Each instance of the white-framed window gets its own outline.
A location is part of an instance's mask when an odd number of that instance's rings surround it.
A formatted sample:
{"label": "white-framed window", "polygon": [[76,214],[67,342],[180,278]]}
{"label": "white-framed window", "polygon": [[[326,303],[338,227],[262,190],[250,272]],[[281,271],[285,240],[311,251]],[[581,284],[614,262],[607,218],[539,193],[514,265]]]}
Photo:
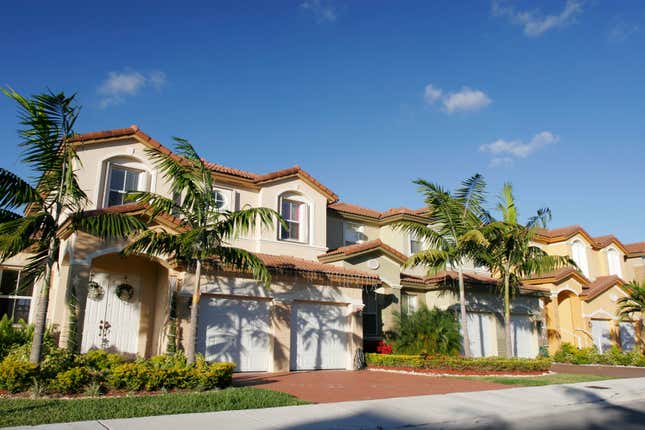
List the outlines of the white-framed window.
{"label": "white-framed window", "polygon": [[622,272],[620,255],[618,251],[614,248],[610,248],[607,252],[608,268],[609,275],[613,275],[622,276]]}
{"label": "white-framed window", "polygon": [[417,295],[408,294],[404,294],[401,296],[402,304],[402,313],[406,315],[412,314],[418,310],[418,299]]}
{"label": "white-framed window", "polygon": [[127,194],[133,191],[142,191],[146,189],[145,179],[145,172],[115,164],[109,164],[105,205],[106,207],[120,205],[129,202]]}
{"label": "white-framed window", "polygon": [[308,205],[294,196],[285,197],[280,198],[280,213],[287,225],[286,228],[281,225],[279,229],[279,239],[285,241],[308,242]]}
{"label": "white-framed window", "polygon": [[216,208],[221,211],[231,211],[233,208],[233,192],[230,190],[219,188],[215,188],[213,191],[213,195],[215,200]]}
{"label": "white-framed window", "polygon": [[343,240],[344,246],[355,244],[362,243],[366,240],[366,236],[364,233],[364,226],[355,223],[343,222]]}
{"label": "white-framed window", "polygon": [[21,272],[16,269],[1,268],[0,271],[0,318],[6,315],[14,321],[24,320],[27,323],[29,319],[29,313],[32,299],[33,289],[33,283],[25,284],[21,285],[20,278]]}
{"label": "white-framed window", "polygon": [[572,258],[584,275],[588,277],[589,275],[589,271],[587,257],[587,251],[586,247],[583,242],[579,240],[575,240],[572,244]]}
{"label": "white-framed window", "polygon": [[411,232],[409,235],[409,243],[410,255],[413,255],[425,249],[425,244],[423,240],[419,238],[416,234]]}

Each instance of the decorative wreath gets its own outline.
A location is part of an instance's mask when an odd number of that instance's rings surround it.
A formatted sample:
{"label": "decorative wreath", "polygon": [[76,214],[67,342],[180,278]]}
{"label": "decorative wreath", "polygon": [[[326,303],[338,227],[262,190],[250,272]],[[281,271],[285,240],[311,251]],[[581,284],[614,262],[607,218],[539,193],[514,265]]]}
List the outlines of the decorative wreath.
{"label": "decorative wreath", "polygon": [[88,284],[88,298],[95,300],[101,300],[104,294],[104,289],[101,285],[96,282],[92,281],[91,280]]}
{"label": "decorative wreath", "polygon": [[116,288],[116,294],[118,298],[126,302],[130,302],[132,299],[134,295],[134,287],[126,283],[125,283],[118,285]]}

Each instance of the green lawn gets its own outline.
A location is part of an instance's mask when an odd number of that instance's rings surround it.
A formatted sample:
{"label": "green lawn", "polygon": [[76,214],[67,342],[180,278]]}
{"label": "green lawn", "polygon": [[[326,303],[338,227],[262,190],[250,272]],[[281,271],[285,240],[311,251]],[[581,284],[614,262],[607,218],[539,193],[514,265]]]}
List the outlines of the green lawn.
{"label": "green lawn", "polygon": [[91,420],[203,412],[273,407],[280,406],[300,405],[309,403],[284,393],[247,387],[242,387],[201,393],[179,393],[149,396],[138,396],[115,398],[75,399],[43,399],[39,400],[19,399],[0,399],[0,427]]}
{"label": "green lawn", "polygon": [[591,382],[612,379],[611,377],[583,374],[575,374],[558,373],[540,376],[520,377],[489,376],[487,377],[459,377],[462,379],[472,379],[503,384],[525,386],[540,386],[556,384],[560,384],[584,382]]}

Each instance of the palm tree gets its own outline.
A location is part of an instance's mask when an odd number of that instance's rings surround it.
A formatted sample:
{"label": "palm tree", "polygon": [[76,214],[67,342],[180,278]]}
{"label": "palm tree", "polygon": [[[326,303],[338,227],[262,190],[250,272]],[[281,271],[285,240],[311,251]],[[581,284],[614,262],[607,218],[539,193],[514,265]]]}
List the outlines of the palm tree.
{"label": "palm tree", "polygon": [[636,313],[645,314],[645,281],[640,283],[633,281],[623,287],[626,291],[629,297],[623,297],[618,300],[618,311],[621,318],[627,318]]}
{"label": "palm tree", "polygon": [[486,246],[486,241],[480,230],[488,221],[489,216],[483,207],[486,183],[480,173],[462,181],[462,186],[453,192],[447,190],[436,184],[420,179],[413,182],[419,186],[419,191],[423,194],[429,220],[428,225],[407,221],[402,221],[395,224],[396,228],[415,235],[431,248],[415,253],[404,263],[404,267],[425,266],[430,274],[442,269],[451,268],[458,272],[460,310],[464,355],[471,356],[468,331],[463,270],[467,261],[471,259],[480,246]]}
{"label": "palm tree", "polygon": [[[26,98],[11,89],[2,89],[3,93],[18,103],[20,123],[24,127],[18,132],[22,140],[19,146],[23,148],[22,160],[33,172],[32,180],[25,180],[9,170],[0,168],[0,262],[25,251],[31,254],[28,263],[23,269],[21,281],[27,283],[39,281],[39,288],[30,361],[34,363],[40,363],[52,275],[52,271],[58,260],[61,243],[61,228],[64,223],[67,233],[80,230],[105,238],[124,238],[134,232],[145,228],[145,223],[128,215],[100,213],[90,216],[84,212],[88,198],[78,184],[74,166],[80,162],[71,140],[80,109],[75,103],[74,96],[68,97],[63,94],[48,93]],[[24,214],[17,213],[24,209]]]}
{"label": "palm tree", "polygon": [[518,222],[518,213],[511,183],[505,183],[497,207],[501,214],[501,220],[493,221],[482,230],[489,244],[487,248],[476,259],[478,263],[489,267],[492,273],[500,278],[502,283],[504,307],[505,346],[507,357],[513,356],[511,337],[510,306],[511,290],[519,287],[524,279],[550,272],[562,267],[571,266],[576,267],[574,262],[568,257],[562,256],[551,256],[538,247],[531,244],[539,227],[545,228],[552,215],[549,208],[542,208],[523,225]]}
{"label": "palm tree", "polygon": [[255,278],[268,287],[271,279],[268,270],[257,256],[245,250],[230,246],[230,241],[258,226],[264,228],[273,226],[276,218],[283,224],[283,219],[276,211],[266,208],[246,208],[236,211],[221,210],[215,195],[212,172],[188,141],[180,138],[175,138],[175,153],[164,153],[152,148],[146,151],[170,186],[172,195],[178,197],[172,199],[150,192],[134,192],[131,196],[139,203],[149,207],[153,219],[160,214],[173,214],[179,219],[178,234],[160,230],[146,230],[122,251],[127,255],[135,253],[171,257],[187,263],[194,272],[195,280],[192,299],[191,312],[186,354],[188,363],[194,363],[202,267],[206,260],[233,267],[239,270],[250,270]]}

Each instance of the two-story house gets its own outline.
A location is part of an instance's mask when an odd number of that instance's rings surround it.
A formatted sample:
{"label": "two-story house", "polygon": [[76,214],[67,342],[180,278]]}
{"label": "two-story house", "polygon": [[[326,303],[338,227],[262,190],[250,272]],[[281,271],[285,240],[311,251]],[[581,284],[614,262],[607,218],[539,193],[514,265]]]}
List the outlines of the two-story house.
{"label": "two-story house", "polygon": [[[365,288],[379,288],[381,281],[376,274],[319,262],[316,257],[327,250],[327,205],[337,201],[336,195],[298,166],[265,174],[256,174],[209,163],[217,187],[213,190],[223,209],[233,210],[247,206],[272,208],[280,212],[289,225],[249,233],[232,244],[256,253],[272,271],[271,288],[260,287],[249,274],[223,268],[207,272],[202,279],[202,299],[200,304],[197,349],[209,360],[234,361],[239,371],[282,371],[287,370],[353,368],[355,355],[362,346],[362,295]],[[119,255],[125,243],[106,242],[84,233],[76,233],[65,237],[61,246],[59,266],[53,276],[47,322],[60,337],[63,346],[75,332],[81,351],[97,348],[109,348],[125,353],[147,356],[166,352],[170,298],[175,291],[179,293],[178,311],[181,326],[186,328],[193,282],[191,274],[170,259]],[[127,201],[128,191],[147,190],[170,197],[170,188],[145,152],[149,149],[171,153],[166,148],[133,125],[129,128],[78,135],[75,139],[79,162],[76,167],[79,183],[90,199],[88,211],[115,211],[145,217],[145,208]],[[0,275],[2,312],[29,320],[38,291],[15,291],[24,255],[5,263]],[[176,231],[177,219],[170,215],[157,217],[152,228]]]}
{"label": "two-story house", "polygon": [[640,344],[640,334],[642,329],[639,316],[635,316],[633,321],[623,320],[618,316],[617,301],[627,295],[621,286],[630,281],[643,279],[643,256],[645,252],[643,243],[629,244],[625,245],[612,235],[593,237],[579,225],[542,231],[535,237],[535,244],[551,255],[569,256],[576,264],[579,270],[567,268],[533,279],[527,280],[527,284],[540,286],[549,290],[549,297],[545,299],[545,315],[549,348],[552,352],[557,350],[564,341],[580,347],[595,345],[599,351],[604,351],[614,345],[630,350]]}
{"label": "two-story house", "polygon": [[[331,250],[320,256],[319,261],[377,274],[384,283],[379,289],[365,289],[364,294],[364,334],[366,350],[372,349],[377,342],[387,336],[394,326],[394,312],[403,313],[411,312],[422,306],[459,311],[459,302],[457,289],[458,273],[450,269],[431,274],[421,267],[405,268],[401,267],[409,256],[427,247],[422,240],[396,228],[396,222],[402,220],[428,224],[424,209],[395,208],[382,212],[347,203],[339,202],[328,205],[328,245]],[[498,282],[484,269],[472,265],[465,267],[466,303],[468,315],[468,330],[472,355],[489,356],[502,355],[504,351],[503,303],[498,291]],[[538,354],[544,325],[539,298],[547,292],[542,287],[524,284],[512,301],[512,340],[515,356],[534,357]]]}

